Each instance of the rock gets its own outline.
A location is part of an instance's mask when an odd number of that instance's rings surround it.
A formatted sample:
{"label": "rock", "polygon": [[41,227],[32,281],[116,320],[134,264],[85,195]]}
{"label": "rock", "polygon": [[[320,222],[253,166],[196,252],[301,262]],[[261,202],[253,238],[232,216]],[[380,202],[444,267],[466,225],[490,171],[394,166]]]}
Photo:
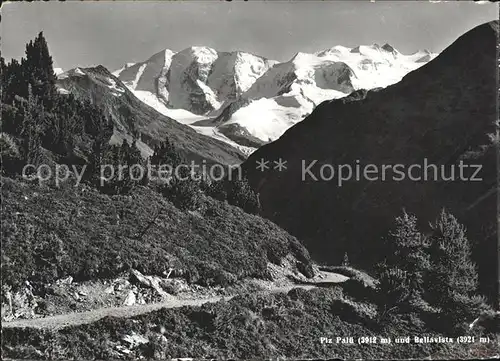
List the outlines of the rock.
{"label": "rock", "polygon": [[115,290],[113,285],[110,285],[112,286],[107,286],[109,287],[105,288],[104,292],[107,294],[113,294]]}
{"label": "rock", "polygon": [[26,318],[30,318],[32,313],[33,315],[34,313],[33,309],[36,305],[35,301],[34,303],[34,298],[30,290],[26,288],[14,293],[11,299],[11,314],[14,314],[15,318],[21,317]]}
{"label": "rock", "polygon": [[314,277],[314,271],[312,266],[309,262],[309,264],[302,263],[304,262],[299,261],[298,263],[297,261],[297,267],[298,271],[308,278],[310,278]]}
{"label": "rock", "polygon": [[80,296],[87,296],[88,294],[87,292],[83,290],[79,290],[78,293]]}
{"label": "rock", "polygon": [[73,280],[73,278],[72,276],[68,276],[68,277],[61,279],[57,280],[56,283],[58,285],[68,285],[72,284]]}
{"label": "rock", "polygon": [[120,291],[124,289],[129,287],[130,285],[129,281],[125,279],[117,279],[114,284],[114,290],[116,291]]}
{"label": "rock", "polygon": [[168,295],[160,286],[159,284],[161,280],[159,277],[141,275],[143,274],[133,268],[131,271],[131,276],[132,280],[133,280],[144,286],[151,288],[153,288],[159,295],[163,297],[167,297]]}
{"label": "rock", "polygon": [[121,345],[117,345],[116,348],[119,352],[126,354],[128,354],[132,351],[130,350],[125,347]]}
{"label": "rock", "polygon": [[14,316],[14,318],[18,318],[31,319],[35,317],[35,313],[33,309],[31,308],[25,307],[27,308],[22,308],[15,311]]}
{"label": "rock", "polygon": [[141,305],[146,304],[146,301],[143,294],[139,293],[137,295],[137,299],[136,303]]}
{"label": "rock", "polygon": [[133,291],[129,291],[129,292],[123,304],[125,306],[131,306],[135,304],[136,302],[136,296]]}
{"label": "rock", "polygon": [[149,340],[143,336],[140,335],[133,332],[129,335],[123,335],[122,340],[128,344],[130,349],[132,349],[142,344],[150,343],[149,342]]}
{"label": "rock", "polygon": [[181,282],[175,280],[169,279],[164,279],[160,281],[160,286],[168,293],[174,295],[176,295],[185,288],[181,283]]}

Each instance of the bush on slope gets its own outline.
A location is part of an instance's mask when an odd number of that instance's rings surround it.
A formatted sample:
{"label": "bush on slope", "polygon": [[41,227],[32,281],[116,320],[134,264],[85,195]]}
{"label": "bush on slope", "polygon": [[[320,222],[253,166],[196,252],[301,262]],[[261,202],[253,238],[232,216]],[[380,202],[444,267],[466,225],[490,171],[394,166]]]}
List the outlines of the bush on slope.
{"label": "bush on slope", "polygon": [[[58,331],[27,329],[6,329],[3,333],[2,352],[5,357],[44,359],[137,359],[141,357],[153,359],[167,359],[183,357],[224,359],[286,358],[395,359],[422,359],[430,355],[443,355],[447,358],[472,356],[477,355],[494,355],[493,342],[478,349],[477,345],[421,344],[357,344],[357,337],[381,336],[394,338],[399,336],[425,334],[425,330],[408,322],[404,314],[381,329],[369,322],[370,316],[366,311],[368,304],[348,302],[338,288],[306,291],[297,288],[286,294],[255,294],[241,295],[227,302],[223,301],[198,307],[186,307],[175,309],[163,309],[129,319],[106,318],[92,324],[65,328]],[[320,344],[320,337],[338,337],[354,337],[354,344]],[[124,340],[124,336],[134,334],[147,339],[146,343],[131,348]],[[338,312],[338,304],[348,305],[352,312]]]}
{"label": "bush on slope", "polygon": [[279,263],[283,257],[292,254],[299,261],[309,266],[310,259],[306,250],[297,240],[272,223],[257,216],[247,214],[239,208],[202,196],[202,204],[196,212],[183,212],[152,190],[145,187],[136,187],[130,195],[106,195],[84,185],[77,187],[67,184],[58,189],[4,177],[2,181],[3,208],[2,213],[2,268],[3,282],[15,287],[27,280],[33,283],[50,283],[57,279],[71,275],[77,280],[114,277],[125,270],[134,268],[145,274],[161,274],[171,268],[175,269],[173,275],[184,277],[189,281],[204,284],[224,284],[249,276],[264,278],[268,276],[267,262]]}

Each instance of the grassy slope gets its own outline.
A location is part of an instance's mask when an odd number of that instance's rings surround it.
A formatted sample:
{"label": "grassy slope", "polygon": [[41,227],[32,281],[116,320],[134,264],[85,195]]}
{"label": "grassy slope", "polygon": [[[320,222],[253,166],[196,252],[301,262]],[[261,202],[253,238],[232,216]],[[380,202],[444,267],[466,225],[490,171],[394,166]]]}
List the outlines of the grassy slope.
{"label": "grassy slope", "polygon": [[[4,283],[18,285],[26,280],[45,283],[70,275],[77,280],[113,277],[130,268],[135,268],[145,274],[160,274],[171,267],[175,269],[174,276],[182,276],[190,281],[205,284],[225,284],[249,276],[264,278],[268,276],[266,265],[270,262],[279,263],[282,258],[290,254],[307,264],[310,260],[307,252],[297,240],[272,223],[257,216],[247,214],[238,208],[205,196],[201,209],[196,212],[182,212],[151,189],[139,186],[130,196],[107,196],[85,186],[75,187],[69,184],[57,189],[3,177],[2,182],[3,209],[2,214],[2,274]],[[143,236],[138,236],[151,224]],[[160,209],[162,213],[154,219]]]}

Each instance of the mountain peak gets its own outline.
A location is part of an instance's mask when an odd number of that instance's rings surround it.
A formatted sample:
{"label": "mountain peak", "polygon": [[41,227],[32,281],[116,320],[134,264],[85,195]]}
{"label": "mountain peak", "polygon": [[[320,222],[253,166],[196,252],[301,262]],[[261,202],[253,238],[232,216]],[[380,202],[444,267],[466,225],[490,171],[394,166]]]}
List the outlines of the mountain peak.
{"label": "mountain peak", "polygon": [[393,53],[397,53],[398,51],[391,45],[387,43],[385,43],[381,48],[386,51],[389,52]]}
{"label": "mountain peak", "polygon": [[107,68],[100,64],[94,67],[87,68],[84,70],[89,70],[95,72],[105,75],[112,75],[110,71]]}
{"label": "mountain peak", "polygon": [[63,69],[58,67],[54,67],[53,70],[56,76],[60,75],[60,74],[64,73],[64,70]]}
{"label": "mountain peak", "polygon": [[209,55],[215,55],[218,53],[215,49],[205,46],[191,46],[185,49],[184,49],[177,54],[190,53],[191,53],[198,56]]}

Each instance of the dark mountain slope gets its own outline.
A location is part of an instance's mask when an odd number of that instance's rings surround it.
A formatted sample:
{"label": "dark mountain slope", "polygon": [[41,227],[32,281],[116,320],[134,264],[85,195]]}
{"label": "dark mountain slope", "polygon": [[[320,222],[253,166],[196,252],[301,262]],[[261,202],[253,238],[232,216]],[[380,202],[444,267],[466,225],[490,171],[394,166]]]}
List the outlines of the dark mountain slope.
{"label": "dark mountain slope", "polygon": [[[238,150],[225,143],[200,134],[187,126],[183,125],[168,117],[164,116],[142,102],[133,95],[122,82],[101,65],[94,68],[76,68],[58,77],[58,86],[61,93],[69,92],[81,99],[89,99],[93,103],[103,108],[106,114],[112,118],[115,125],[115,139],[127,138],[136,133],[140,133],[142,141],[151,147],[159,141],[163,140],[168,136],[170,140],[176,144],[179,149],[188,160],[199,161],[205,159],[210,163],[215,162],[226,164],[234,164],[239,163],[245,158]],[[144,154],[151,151],[143,144],[139,144]]]}
{"label": "dark mountain slope", "polygon": [[[264,215],[305,241],[313,255],[322,260],[339,261],[347,250],[351,261],[368,267],[383,254],[381,238],[388,230],[394,217],[404,208],[409,212],[415,213],[425,228],[444,206],[453,213],[467,226],[469,238],[476,242],[475,259],[479,264],[483,290],[492,291],[497,281],[497,173],[496,169],[497,149],[497,60],[498,22],[491,22],[477,27],[462,36],[430,63],[404,77],[401,82],[382,90],[366,92],[358,91],[345,98],[321,103],[310,116],[290,129],[278,140],[259,149],[244,164],[252,186],[259,191]],[[457,166],[462,159],[465,164],[481,164],[480,182],[446,181],[394,181],[389,171],[386,181],[353,180],[345,181],[340,188],[337,183],[337,173],[331,181],[302,180],[302,162],[318,161],[312,172],[318,177],[321,164],[349,164],[354,168],[358,159],[361,166],[373,164],[380,168],[385,164],[422,165],[425,158],[431,163],[444,165],[448,176],[452,165]],[[288,161],[288,170],[283,172],[272,170],[261,172],[255,169],[255,162],[262,158],[272,161],[281,158]],[[469,177],[475,172],[468,170],[465,174]]]}

